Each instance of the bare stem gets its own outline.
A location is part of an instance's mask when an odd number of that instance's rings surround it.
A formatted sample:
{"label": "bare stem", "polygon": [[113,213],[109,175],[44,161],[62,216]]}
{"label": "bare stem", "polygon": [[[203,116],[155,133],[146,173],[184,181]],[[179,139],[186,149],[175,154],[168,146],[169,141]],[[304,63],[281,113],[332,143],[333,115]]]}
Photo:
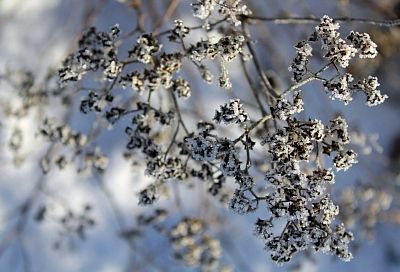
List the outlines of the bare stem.
{"label": "bare stem", "polygon": [[294,84],[289,87],[278,96],[281,97],[290,92],[295,90],[308,83],[312,81],[317,79],[321,79],[321,78],[317,76],[329,68],[332,64],[333,63],[328,63],[319,70],[317,72],[313,73],[308,77]]}
{"label": "bare stem", "polygon": [[248,128],[247,128],[243,134],[242,134],[237,138],[233,141],[233,143],[237,143],[238,142],[244,137],[247,135],[255,128],[259,125],[264,123],[269,120],[272,119],[272,115],[266,115],[254,123]]}
{"label": "bare stem", "polygon": [[[246,21],[252,21],[250,20],[269,22],[275,24],[280,24],[284,25],[291,24],[315,24],[316,22],[320,22],[320,18],[314,17],[273,17],[251,16],[243,16]],[[383,27],[391,27],[400,25],[400,19],[388,20],[377,20],[361,18],[338,17],[336,18],[331,18],[335,21],[340,22],[352,22],[373,25]]]}
{"label": "bare stem", "polygon": [[243,30],[245,33],[247,37],[246,38],[246,43],[250,53],[252,56],[252,60],[259,75],[261,79],[263,84],[269,92],[268,94],[269,94],[276,98],[279,97],[278,93],[274,89],[271,84],[269,80],[265,74],[257,57],[255,51],[251,42],[248,38],[250,37],[250,35],[248,31],[244,25],[243,26]]}

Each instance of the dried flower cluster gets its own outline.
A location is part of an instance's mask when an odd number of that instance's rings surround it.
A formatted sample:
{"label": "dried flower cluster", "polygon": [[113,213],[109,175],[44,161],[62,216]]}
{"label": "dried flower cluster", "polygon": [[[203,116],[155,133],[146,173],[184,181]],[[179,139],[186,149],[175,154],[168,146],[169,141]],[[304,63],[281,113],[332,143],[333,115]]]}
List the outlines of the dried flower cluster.
{"label": "dried flower cluster", "polygon": [[144,232],[146,227],[150,227],[157,231],[158,233],[167,237],[170,241],[172,245],[174,258],[190,267],[197,268],[201,271],[222,271],[227,272],[231,271],[228,267],[222,264],[221,258],[222,250],[219,241],[211,236],[205,224],[200,219],[186,217],[182,218],[172,226],[169,226],[166,220],[168,213],[166,210],[160,209],[156,209],[153,214],[147,215],[142,214],[138,216],[137,220],[140,228],[134,230],[134,233]]}
{"label": "dried flower cluster", "polygon": [[247,6],[243,4],[241,0],[197,0],[192,4],[193,10],[193,15],[198,18],[204,20],[208,19],[212,14],[215,9],[219,15],[227,18],[228,21],[236,26],[240,25],[241,21],[237,17],[241,15],[250,15],[251,13]]}
{"label": "dried flower cluster", "polygon": [[311,44],[306,41],[301,41],[295,46],[297,54],[289,68],[293,73],[293,80],[298,83],[307,80],[311,77],[316,77],[330,65],[334,65],[337,70],[337,75],[331,79],[319,78],[322,82],[330,98],[343,101],[347,105],[353,98],[353,94],[360,91],[367,95],[367,106],[375,106],[384,102],[388,95],[383,95],[377,88],[379,84],[376,77],[369,76],[367,79],[360,80],[356,83],[352,83],[355,77],[349,73],[340,74],[337,65],[343,68],[348,67],[351,59],[358,54],[359,58],[375,58],[377,55],[377,45],[372,41],[367,33],[360,33],[352,31],[347,37],[348,43],[340,37],[338,30],[340,25],[327,16],[325,16],[321,19],[321,23],[316,27],[316,31],[309,37],[308,42],[315,42],[320,41],[322,45],[322,49],[324,53],[323,57],[329,59],[329,64],[313,75],[308,69],[309,59],[312,55],[312,49]]}
{"label": "dried flower cluster", "polygon": [[[65,62],[59,74],[62,80],[79,80],[85,72],[102,68],[107,79],[114,79],[113,83],[125,88],[130,87],[140,95],[147,92],[149,96],[160,89],[166,89],[173,97],[175,109],[166,111],[153,107],[149,99],[145,102],[139,102],[136,109],[126,109],[113,106],[113,95],[110,88],[98,93],[91,91],[81,104],[81,112],[86,113],[93,111],[104,114],[110,124],[114,124],[125,115],[133,114],[131,125],[126,127],[125,132],[129,139],[128,149],[141,151],[146,161],[146,173],[156,180],[139,193],[140,204],[150,205],[160,197],[163,186],[170,180],[184,180],[196,178],[209,182],[209,191],[214,195],[220,195],[229,178],[234,178],[238,187],[231,197],[229,206],[234,211],[241,214],[257,211],[262,202],[267,205],[270,217],[256,221],[256,234],[263,239],[272,259],[278,263],[288,262],[298,252],[311,248],[318,251],[334,254],[346,261],[353,258],[347,247],[354,236],[342,225],[333,223],[340,209],[333,202],[326,188],[335,182],[334,166],[337,171],[348,169],[357,162],[357,154],[347,146],[350,142],[347,122],[340,115],[324,125],[319,119],[298,120],[295,115],[303,111],[305,106],[298,88],[289,89],[291,95],[286,92],[275,98],[271,108],[271,115],[264,116],[258,121],[252,122],[239,99],[233,99],[216,110],[214,118],[215,124],[203,122],[198,123],[198,131],[190,133],[182,121],[176,98],[189,98],[192,91],[188,81],[174,75],[180,71],[183,60],[187,58],[197,66],[206,82],[212,79],[202,61],[220,58],[222,72],[219,78],[219,86],[226,89],[233,88],[226,65],[243,52],[246,33],[224,36],[214,43],[204,39],[190,46],[185,45],[184,38],[191,34],[191,29],[180,20],[175,20],[169,40],[182,45],[183,52],[166,53],[162,51],[163,45],[151,34],[141,34],[126,61],[119,61],[115,56],[116,49],[113,42],[119,31],[115,26],[108,34],[91,29],[80,42],[80,51]],[[339,24],[325,15],[307,42],[301,41],[295,46],[297,54],[290,66],[295,83],[299,86],[309,80],[321,80],[330,98],[340,100],[348,105],[356,91],[362,91],[367,97],[367,104],[374,107],[388,98],[377,89],[379,85],[376,77],[371,76],[355,83],[351,73],[340,74],[338,67],[346,68],[357,53],[360,58],[374,58],[377,54],[376,45],[368,35],[352,31],[347,37],[348,43],[339,36]],[[197,223],[188,219],[175,226],[171,234],[177,249],[176,255],[190,265],[203,260],[215,259],[219,250],[207,239],[196,242],[190,237],[198,232],[194,229]],[[193,2],[194,16],[207,21],[215,8],[235,25],[241,24],[237,16],[251,14],[241,1],[216,1],[211,0]],[[256,143],[263,145],[270,167],[264,174],[264,194],[255,193],[257,181],[252,175],[252,156]],[[318,42],[322,44],[323,57],[330,62],[316,73],[311,72],[309,59],[313,56],[311,42]],[[222,124],[227,125],[237,125],[245,131],[237,138],[233,139],[218,136],[216,125]],[[175,123],[177,127],[172,142],[165,147],[154,139],[155,135]],[[267,130],[263,138],[259,140],[250,137],[250,131],[262,125],[266,128],[269,120],[275,121],[275,130]],[[136,70],[126,73],[125,64],[141,62],[147,67],[142,71]],[[330,68],[335,68],[338,74],[329,80],[319,74]],[[178,141],[179,132],[182,128],[187,136]],[[287,222],[280,231],[276,222]],[[203,247],[208,247],[208,257],[203,256]],[[329,157],[332,166],[323,167]]]}
{"label": "dried flower cluster", "polygon": [[349,226],[353,226],[357,223],[363,232],[369,239],[373,239],[374,235],[374,227],[385,214],[388,210],[393,200],[393,196],[388,192],[383,189],[375,188],[373,186],[366,184],[362,184],[355,187],[349,187],[342,191],[341,194],[340,204],[341,208],[340,218]]}
{"label": "dried flower cluster", "polygon": [[63,81],[76,81],[82,79],[82,76],[89,71],[96,71],[101,68],[103,69],[105,78],[112,79],[118,74],[122,67],[117,61],[117,52],[114,43],[120,31],[117,24],[109,33],[103,32],[97,32],[95,27],[90,28],[83,37],[79,40],[79,50],[74,54],[69,56],[63,63],[63,67],[59,71],[60,79]]}

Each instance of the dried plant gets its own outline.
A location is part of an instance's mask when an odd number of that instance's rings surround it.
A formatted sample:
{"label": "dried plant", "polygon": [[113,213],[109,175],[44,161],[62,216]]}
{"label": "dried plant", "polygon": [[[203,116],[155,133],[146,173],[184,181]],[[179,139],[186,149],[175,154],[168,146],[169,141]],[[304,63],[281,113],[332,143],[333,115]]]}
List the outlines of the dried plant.
{"label": "dried plant", "polygon": [[[45,114],[41,115],[38,133],[50,145],[40,164],[44,177],[53,171],[61,171],[67,167],[75,167],[77,172],[93,177],[102,188],[105,172],[111,159],[96,142],[96,136],[110,129],[117,130],[120,137],[114,141],[125,141],[124,158],[137,170],[140,165],[153,182],[138,192],[139,205],[154,207],[151,215],[142,215],[137,218],[137,227],[130,229],[121,228],[120,236],[134,247],[135,240],[149,227],[172,242],[175,257],[187,265],[198,268],[202,271],[229,270],[220,260],[222,254],[220,242],[212,236],[212,224],[193,216],[181,217],[171,226],[166,208],[158,209],[157,202],[171,197],[170,188],[178,184],[191,190],[196,183],[206,184],[210,195],[236,213],[243,215],[256,212],[259,217],[254,224],[254,233],[262,240],[269,255],[278,264],[289,262],[299,252],[310,250],[335,255],[344,261],[350,261],[353,256],[348,247],[354,236],[346,227],[360,214],[368,228],[377,221],[363,217],[354,203],[354,195],[359,194],[365,201],[376,200],[367,188],[355,193],[344,191],[341,204],[346,207],[343,212],[331,197],[337,172],[347,170],[358,162],[358,154],[352,149],[349,125],[343,116],[338,115],[325,122],[309,115],[310,105],[304,101],[302,87],[314,81],[315,92],[325,92],[328,97],[348,105],[353,100],[364,99],[369,107],[378,106],[389,98],[379,88],[378,78],[372,74],[361,78],[352,74],[349,65],[356,59],[375,59],[378,55],[378,47],[369,34],[352,31],[341,37],[339,22],[355,21],[384,26],[398,25],[399,21],[379,21],[343,18],[334,19],[326,15],[321,18],[271,18],[255,16],[242,0],[195,0],[191,5],[193,16],[202,23],[192,27],[180,19],[172,20],[172,28],[162,31],[146,32],[138,19],[138,27],[129,33],[122,33],[117,24],[105,33],[91,26],[80,38],[77,49],[64,60],[57,73],[50,72],[43,83],[34,82],[34,77],[28,72],[4,74],[2,78],[18,89],[23,102],[17,110],[4,111],[10,116],[25,116],[33,108],[39,108],[56,100],[69,108],[77,92],[81,96],[79,102],[80,118],[95,118],[93,129],[86,133],[73,130],[67,120],[59,120]],[[255,40],[248,30],[255,24],[262,21],[275,23],[292,24],[311,23],[309,35],[295,45],[292,53],[294,61],[287,65],[292,82],[278,85],[269,73],[264,72],[254,47]],[[193,87],[193,67],[198,77],[212,88],[219,88],[232,98],[216,108],[212,120],[203,120],[192,111],[183,108],[198,90]],[[58,219],[63,227],[55,244],[58,249],[66,238],[76,235],[83,239],[96,222],[90,215],[92,208],[89,204],[79,215],[69,209]],[[242,69],[241,77],[249,83],[250,89],[239,91],[252,94],[253,101],[246,103],[234,95],[235,85],[231,72],[238,67]],[[23,135],[17,126],[10,139],[9,146],[18,161]],[[388,209],[391,199],[382,192],[382,197],[388,201],[369,204],[365,213],[371,216]],[[37,212],[36,219],[41,222],[46,219],[47,210],[44,204]],[[127,1],[139,13],[142,1]],[[30,198],[25,204],[26,213],[35,198]],[[41,191],[45,179],[35,187]],[[252,78],[260,78],[260,85],[256,85]],[[209,105],[195,105],[208,111]],[[255,74],[251,74],[249,68],[252,64]],[[220,70],[215,74],[215,66]],[[91,87],[83,87],[89,82]],[[3,242],[0,251],[5,248]]]}

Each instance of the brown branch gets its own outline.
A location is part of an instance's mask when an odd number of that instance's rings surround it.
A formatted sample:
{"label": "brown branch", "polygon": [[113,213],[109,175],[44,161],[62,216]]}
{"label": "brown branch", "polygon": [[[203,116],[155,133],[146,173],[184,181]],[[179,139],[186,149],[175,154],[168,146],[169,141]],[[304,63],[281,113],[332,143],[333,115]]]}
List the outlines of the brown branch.
{"label": "brown branch", "polygon": [[164,24],[167,21],[171,18],[177,7],[180,1],[181,0],[170,0],[169,4],[165,13],[161,20],[158,22],[153,32],[153,35],[157,35]]}

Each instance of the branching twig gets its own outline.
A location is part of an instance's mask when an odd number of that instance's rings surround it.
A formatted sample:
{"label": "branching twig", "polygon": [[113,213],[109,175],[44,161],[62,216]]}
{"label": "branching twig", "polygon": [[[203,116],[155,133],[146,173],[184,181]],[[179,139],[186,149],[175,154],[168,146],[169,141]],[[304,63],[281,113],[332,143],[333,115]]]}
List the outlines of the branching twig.
{"label": "branching twig", "polygon": [[[252,16],[243,16],[245,21],[252,21],[250,20],[269,22],[275,24],[314,24],[320,22],[320,18],[312,17],[268,17],[256,16],[250,15]],[[331,18],[336,21],[341,22],[350,22],[366,24],[373,25],[381,27],[391,27],[400,25],[400,19],[388,20],[377,20],[361,18],[336,17],[338,18]]]}

